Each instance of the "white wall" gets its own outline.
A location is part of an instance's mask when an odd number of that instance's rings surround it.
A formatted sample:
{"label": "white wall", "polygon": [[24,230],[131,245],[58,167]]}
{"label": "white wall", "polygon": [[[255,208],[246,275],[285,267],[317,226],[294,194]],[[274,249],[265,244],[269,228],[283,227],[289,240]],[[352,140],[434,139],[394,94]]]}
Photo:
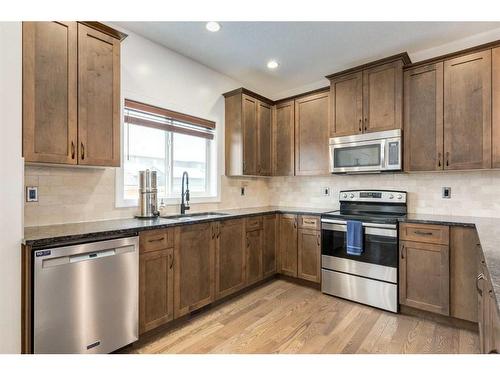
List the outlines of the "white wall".
{"label": "white wall", "polygon": [[0,60],[0,111],[1,115],[0,126],[0,292],[0,353],[20,353],[20,320],[21,267],[20,263],[21,255],[20,247],[23,234],[23,162],[21,157],[22,121],[21,103],[22,79],[21,40],[22,42],[21,22],[0,22],[0,49],[2,53]]}

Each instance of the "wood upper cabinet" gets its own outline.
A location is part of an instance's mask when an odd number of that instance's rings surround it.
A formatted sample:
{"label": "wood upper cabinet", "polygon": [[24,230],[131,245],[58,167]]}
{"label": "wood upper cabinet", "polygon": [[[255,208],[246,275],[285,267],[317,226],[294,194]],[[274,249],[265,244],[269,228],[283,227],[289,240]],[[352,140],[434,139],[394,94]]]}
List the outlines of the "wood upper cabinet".
{"label": "wood upper cabinet", "polygon": [[329,92],[309,95],[295,99],[295,175],[315,175],[328,174],[329,170],[329,107]]}
{"label": "wood upper cabinet", "polygon": [[243,175],[257,175],[258,173],[257,159],[258,147],[258,127],[257,129],[258,120],[257,116],[258,100],[250,96],[243,94],[242,97],[242,118],[243,140]]}
{"label": "wood upper cabinet", "polygon": [[215,290],[216,298],[221,298],[237,291],[245,286],[246,279],[245,270],[246,257],[245,240],[245,219],[223,220],[217,224],[215,267],[216,269]]}
{"label": "wood upper cabinet", "polygon": [[415,308],[445,315],[449,315],[450,306],[449,291],[449,247],[446,245],[440,245],[429,243],[405,241],[400,241],[400,283],[399,288],[401,304]]}
{"label": "wood upper cabinet", "polygon": [[263,218],[263,248],[262,259],[263,277],[271,276],[276,273],[277,269],[277,259],[276,252],[277,254],[278,232],[278,224],[277,215],[265,215]]}
{"label": "wood upper cabinet", "polygon": [[443,169],[443,62],[436,63],[407,70],[404,74],[404,159],[404,167],[406,171],[430,171]]}
{"label": "wood upper cabinet", "polygon": [[298,272],[298,254],[297,241],[298,237],[297,220],[297,215],[285,214],[280,215],[279,230],[279,246],[280,268],[280,273],[297,278]]}
{"label": "wood upper cabinet", "polygon": [[263,232],[262,228],[257,230],[247,231],[246,234],[246,284],[249,285],[262,279],[263,277],[262,257],[263,251]]}
{"label": "wood upper cabinet", "polygon": [[103,33],[79,23],[78,28],[78,114],[79,164],[103,166],[120,166],[120,41]]}
{"label": "wood upper cabinet", "polygon": [[321,260],[321,238],[320,231],[316,230],[299,228],[298,231],[298,277],[312,282],[319,283],[320,281],[321,268],[320,264]]}
{"label": "wood upper cabinet", "polygon": [[273,131],[272,135],[273,143],[273,169],[272,174],[275,176],[294,176],[294,167],[295,157],[294,150],[295,144],[294,125],[295,103],[293,100],[282,103],[276,104],[273,109]]}
{"label": "wood upper cabinet", "polygon": [[174,255],[174,317],[177,318],[202,307],[214,301],[215,289],[215,245],[216,227],[211,222],[198,224],[180,226],[175,228]]}
{"label": "wood upper cabinet", "polygon": [[444,135],[445,169],[468,169],[491,168],[491,116],[492,112],[491,103],[491,49],[450,59],[444,62]]}
{"label": "wood upper cabinet", "polygon": [[334,137],[357,134],[363,131],[362,125],[363,117],[363,73],[360,71],[355,73],[335,78],[330,81],[331,114],[332,118],[330,126],[330,137]]}
{"label": "wood upper cabinet", "polygon": [[382,131],[402,128],[403,85],[403,60],[397,60],[392,62],[363,70],[363,132],[369,132]]}
{"label": "wood upper cabinet", "polygon": [[257,103],[258,134],[257,171],[259,175],[268,176],[272,175],[272,109],[270,105],[261,101]]}
{"label": "wood upper cabinet", "polygon": [[500,168],[500,47],[492,49],[492,168]]}
{"label": "wood upper cabinet", "polygon": [[77,164],[77,159],[77,48],[77,22],[23,22],[23,152],[25,161],[64,164]]}
{"label": "wood upper cabinet", "polygon": [[77,22],[24,22],[23,27],[23,152],[26,161],[63,164],[75,164],[101,166],[120,166],[120,40],[109,35],[111,29],[107,28],[105,33]]}
{"label": "wood upper cabinet", "polygon": [[174,315],[173,310],[173,248],[140,253],[139,290],[139,332],[143,333],[155,328],[172,320]]}

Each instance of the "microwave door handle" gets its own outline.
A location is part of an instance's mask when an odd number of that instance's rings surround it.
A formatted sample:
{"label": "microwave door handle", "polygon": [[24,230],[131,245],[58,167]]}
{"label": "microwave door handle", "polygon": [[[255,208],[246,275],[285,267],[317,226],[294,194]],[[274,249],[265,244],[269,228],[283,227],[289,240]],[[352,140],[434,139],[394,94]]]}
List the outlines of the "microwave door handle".
{"label": "microwave door handle", "polygon": [[381,141],[381,147],[380,151],[381,155],[381,168],[382,170],[386,169],[386,163],[385,165],[386,158],[386,154],[385,156],[386,150],[386,141],[385,139],[382,143]]}

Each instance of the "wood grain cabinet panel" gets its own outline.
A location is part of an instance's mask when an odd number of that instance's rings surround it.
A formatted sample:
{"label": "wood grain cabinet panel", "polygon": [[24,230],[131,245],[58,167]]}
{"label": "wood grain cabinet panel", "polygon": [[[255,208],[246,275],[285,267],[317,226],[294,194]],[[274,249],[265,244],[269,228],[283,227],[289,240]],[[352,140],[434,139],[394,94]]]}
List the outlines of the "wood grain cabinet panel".
{"label": "wood grain cabinet panel", "polygon": [[215,240],[216,230],[212,223],[197,224],[180,226],[175,228],[174,274],[174,317],[177,318],[202,307],[214,301],[215,289]]}
{"label": "wood grain cabinet panel", "polygon": [[258,159],[258,163],[257,170],[259,175],[266,176],[270,176],[272,173],[272,109],[270,105],[259,100],[257,108],[258,128],[258,151],[257,155]]}
{"label": "wood grain cabinet panel", "polygon": [[287,102],[278,104],[274,107],[273,114],[273,170],[272,174],[275,176],[294,176],[294,167],[295,157],[294,146],[295,142],[294,119],[295,110],[294,105],[294,101],[289,101]]}
{"label": "wood grain cabinet panel", "polygon": [[77,22],[23,22],[23,154],[26,162],[37,162],[67,164],[77,164],[77,126]]}
{"label": "wood grain cabinet panel", "polygon": [[363,70],[363,132],[371,132],[398,129],[402,129],[403,79],[403,60],[396,60],[396,61]]}
{"label": "wood grain cabinet panel", "polygon": [[492,49],[492,168],[500,168],[500,47]]}
{"label": "wood grain cabinet panel", "polygon": [[451,59],[444,62],[444,135],[445,169],[468,169],[491,168],[491,50],[479,52]]}
{"label": "wood grain cabinet panel", "polygon": [[298,270],[298,253],[297,242],[298,238],[297,219],[296,215],[284,214],[280,215],[279,232],[279,244],[280,266],[280,273],[297,278]]}
{"label": "wood grain cabinet panel", "polygon": [[329,92],[305,96],[295,100],[295,175],[320,175],[329,173],[329,107]]}
{"label": "wood grain cabinet panel", "polygon": [[258,100],[250,96],[243,94],[242,99],[242,118],[243,140],[243,175],[258,175],[257,157],[258,148],[257,129],[257,112]]}
{"label": "wood grain cabinet panel", "polygon": [[79,142],[78,149],[78,163],[85,165],[108,166],[120,166],[120,41],[105,34],[82,24],[78,24],[78,138]]}
{"label": "wood grain cabinet panel", "polygon": [[406,171],[427,171],[442,170],[444,166],[443,157],[443,62],[415,68],[404,72],[404,167]]}
{"label": "wood grain cabinet panel", "polygon": [[440,245],[406,241],[401,241],[400,246],[400,303],[411,307],[444,315],[449,315],[449,307],[450,303],[449,294],[449,247],[445,245]]}
{"label": "wood grain cabinet panel", "polygon": [[332,79],[330,82],[331,115],[330,137],[334,137],[357,134],[363,131],[362,125],[363,114],[362,110],[363,92],[363,74],[361,71],[352,74]]}
{"label": "wood grain cabinet panel", "polygon": [[320,282],[320,278],[321,268],[320,264],[321,254],[321,238],[320,231],[308,229],[298,229],[298,278],[318,283]]}
{"label": "wood grain cabinet panel", "polygon": [[261,280],[263,277],[262,256],[263,252],[263,230],[261,229],[246,232],[246,284],[249,285]]}
{"label": "wood grain cabinet panel", "polygon": [[401,240],[438,244],[447,245],[449,244],[449,227],[444,225],[423,224],[413,223],[404,223],[400,225],[400,236]]}
{"label": "wood grain cabinet panel", "polygon": [[140,293],[139,310],[139,327],[140,333],[146,332],[172,320],[174,315],[173,312],[173,249],[171,248],[140,254],[140,274],[139,289]]}
{"label": "wood grain cabinet panel", "polygon": [[245,248],[245,219],[223,220],[217,225],[216,246],[216,273],[215,290],[216,298],[221,298],[237,291],[245,286],[246,277],[245,272],[246,255]]}
{"label": "wood grain cabinet panel", "polygon": [[263,277],[271,276],[275,274],[277,270],[277,259],[276,252],[277,254],[278,232],[278,224],[277,215],[265,215],[263,219],[263,252],[262,257]]}

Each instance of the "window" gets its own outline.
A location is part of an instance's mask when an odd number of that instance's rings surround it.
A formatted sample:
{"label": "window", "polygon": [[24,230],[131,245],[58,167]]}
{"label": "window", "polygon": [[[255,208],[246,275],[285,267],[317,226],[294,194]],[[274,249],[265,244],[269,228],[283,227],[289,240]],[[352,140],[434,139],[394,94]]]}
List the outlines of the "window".
{"label": "window", "polygon": [[138,199],[138,181],[139,171],[147,169],[157,171],[158,181],[158,199],[164,199],[166,203],[173,198],[180,198],[182,173],[186,171],[189,175],[189,186],[191,195],[194,199],[199,198],[215,197],[217,193],[216,182],[216,166],[215,123],[210,121],[128,100],[125,100],[125,116],[123,134],[123,166],[117,179],[117,202],[119,206],[128,206],[137,205]]}

